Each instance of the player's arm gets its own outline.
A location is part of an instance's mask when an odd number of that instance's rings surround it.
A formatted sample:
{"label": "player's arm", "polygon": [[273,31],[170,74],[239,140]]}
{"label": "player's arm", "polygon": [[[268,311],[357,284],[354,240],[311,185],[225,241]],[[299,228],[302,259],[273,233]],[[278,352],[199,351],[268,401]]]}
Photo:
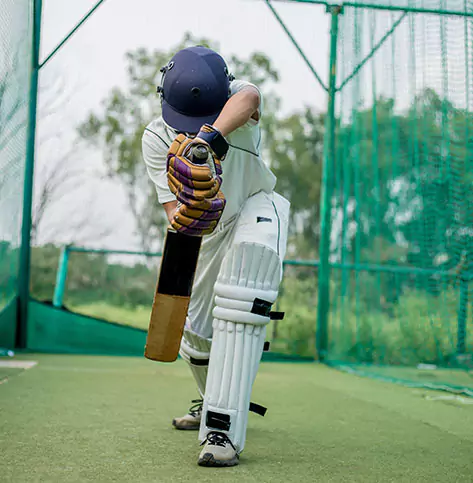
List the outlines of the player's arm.
{"label": "player's arm", "polygon": [[260,105],[260,96],[258,90],[252,86],[248,86],[230,97],[220,114],[214,123],[213,126],[220,131],[223,136],[226,136],[248,122],[252,118],[257,121],[259,120],[259,113],[258,109]]}

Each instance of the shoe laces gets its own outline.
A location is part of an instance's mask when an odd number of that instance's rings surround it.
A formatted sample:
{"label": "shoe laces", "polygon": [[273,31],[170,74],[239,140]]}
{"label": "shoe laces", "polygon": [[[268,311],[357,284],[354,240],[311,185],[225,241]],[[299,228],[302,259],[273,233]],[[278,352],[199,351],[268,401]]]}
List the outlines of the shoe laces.
{"label": "shoe laces", "polygon": [[220,432],[214,431],[210,432],[209,432],[206,438],[201,444],[202,445],[206,443],[207,442],[212,445],[224,447],[227,445],[225,444],[230,444],[232,448],[236,450],[235,446],[233,444],[226,434]]}
{"label": "shoe laces", "polygon": [[194,404],[190,407],[189,412],[189,414],[194,417],[198,416],[202,411],[203,405],[203,399],[197,399],[190,401]]}

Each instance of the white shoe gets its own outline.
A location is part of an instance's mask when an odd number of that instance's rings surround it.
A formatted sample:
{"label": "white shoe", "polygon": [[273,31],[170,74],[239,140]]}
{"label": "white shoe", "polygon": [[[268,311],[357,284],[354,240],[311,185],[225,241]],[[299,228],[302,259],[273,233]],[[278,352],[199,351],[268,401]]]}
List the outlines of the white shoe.
{"label": "white shoe", "polygon": [[203,399],[192,400],[193,405],[190,408],[188,414],[182,417],[173,419],[172,424],[176,429],[183,430],[199,430],[201,419],[203,403]]}
{"label": "white shoe", "polygon": [[233,444],[226,434],[215,431],[208,433],[206,440],[201,444],[205,445],[200,454],[198,462],[198,466],[217,467],[225,467],[239,465],[239,456]]}

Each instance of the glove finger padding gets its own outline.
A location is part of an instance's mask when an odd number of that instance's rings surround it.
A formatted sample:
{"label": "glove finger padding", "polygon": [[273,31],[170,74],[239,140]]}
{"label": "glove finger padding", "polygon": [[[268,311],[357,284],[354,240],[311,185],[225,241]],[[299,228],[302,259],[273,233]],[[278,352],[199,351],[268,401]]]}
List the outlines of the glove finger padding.
{"label": "glove finger padding", "polygon": [[181,203],[188,205],[207,198],[214,198],[220,189],[221,179],[212,179],[212,184],[206,189],[193,188],[186,185],[176,179],[173,172],[169,171],[167,175],[168,181],[168,185],[171,191]]}
{"label": "glove finger padding", "polygon": [[182,155],[178,156],[179,155],[168,154],[167,162],[168,166],[167,167],[168,171],[179,173],[182,178],[204,182],[209,182],[213,178],[211,170],[208,164],[194,164],[187,158]]}
{"label": "glove finger padding", "polygon": [[212,233],[217,225],[218,220],[192,219],[182,215],[178,211],[171,221],[171,225],[175,230],[188,235],[197,236],[201,236]]}
{"label": "glove finger padding", "polygon": [[175,214],[171,222],[172,227],[179,232],[193,236],[201,236],[212,233],[217,225],[222,215],[226,202],[223,193],[221,191],[213,198],[204,200],[197,202],[191,206],[181,205]]}
{"label": "glove finger padding", "polygon": [[200,232],[205,231],[211,233],[215,228],[217,226],[218,220],[198,220],[188,219],[184,217],[180,217],[177,214],[170,224],[178,231],[181,231],[182,233],[189,234],[190,230],[192,230],[192,234],[197,234],[198,229]]}
{"label": "glove finger padding", "polygon": [[[190,176],[183,174],[184,162],[179,157],[174,157],[173,161],[169,163],[168,173],[169,173],[179,182],[191,188],[199,190],[207,190],[213,188],[216,182],[222,181],[220,179],[216,180],[212,176],[210,169],[206,164],[198,168],[207,168],[202,170],[198,173],[190,173]],[[176,169],[176,165],[179,167]],[[208,177],[204,176],[208,175]]]}
{"label": "glove finger padding", "polygon": [[188,207],[190,206],[181,205],[179,211],[179,215],[186,218],[191,219],[214,220],[219,220],[222,214],[223,208],[218,210],[212,211],[206,211],[201,209]]}

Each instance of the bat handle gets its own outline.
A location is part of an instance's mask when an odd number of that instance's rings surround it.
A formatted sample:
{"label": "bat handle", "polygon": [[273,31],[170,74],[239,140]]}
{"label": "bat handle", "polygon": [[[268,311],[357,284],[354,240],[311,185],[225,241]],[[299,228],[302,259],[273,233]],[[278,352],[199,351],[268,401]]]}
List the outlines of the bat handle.
{"label": "bat handle", "polygon": [[190,159],[193,164],[197,164],[201,165],[206,163],[208,160],[209,154],[209,150],[207,146],[203,144],[198,144],[191,149],[190,158]]}

